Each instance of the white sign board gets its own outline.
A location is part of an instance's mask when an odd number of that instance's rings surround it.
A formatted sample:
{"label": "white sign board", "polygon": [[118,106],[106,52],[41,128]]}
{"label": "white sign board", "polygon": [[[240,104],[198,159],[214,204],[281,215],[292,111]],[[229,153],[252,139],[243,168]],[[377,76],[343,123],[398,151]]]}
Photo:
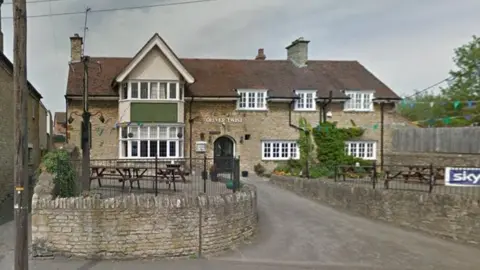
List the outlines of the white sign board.
{"label": "white sign board", "polygon": [[206,152],[207,142],[203,141],[197,141],[195,144],[195,151],[198,153],[204,153]]}

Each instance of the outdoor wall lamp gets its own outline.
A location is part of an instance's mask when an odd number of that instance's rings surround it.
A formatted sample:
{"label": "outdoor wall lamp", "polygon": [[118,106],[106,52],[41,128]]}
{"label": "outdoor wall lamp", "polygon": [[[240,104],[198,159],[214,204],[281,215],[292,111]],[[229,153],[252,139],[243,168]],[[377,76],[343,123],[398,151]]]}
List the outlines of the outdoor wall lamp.
{"label": "outdoor wall lamp", "polygon": [[[83,116],[83,115],[76,112],[71,112],[67,121],[68,121],[68,125],[69,124],[73,123],[75,119],[71,116],[74,115],[79,116]],[[98,112],[97,112],[93,114],[90,115],[93,116],[100,115],[99,119],[101,123],[105,123],[105,119],[103,115],[99,110]]]}
{"label": "outdoor wall lamp", "polygon": [[329,110],[326,114],[327,117],[330,118],[333,116],[332,112],[330,111]]}
{"label": "outdoor wall lamp", "polygon": [[242,145],[244,141],[244,137],[242,136],[240,136],[240,142]]}
{"label": "outdoor wall lamp", "polygon": [[200,140],[203,141],[205,140],[205,133],[201,132],[203,133],[200,133]]}

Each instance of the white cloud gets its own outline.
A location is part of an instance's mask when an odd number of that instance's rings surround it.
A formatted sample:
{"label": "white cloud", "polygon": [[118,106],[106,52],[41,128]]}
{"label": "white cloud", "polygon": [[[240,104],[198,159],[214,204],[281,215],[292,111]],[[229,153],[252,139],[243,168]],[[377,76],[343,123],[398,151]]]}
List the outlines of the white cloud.
{"label": "white cloud", "polygon": [[[161,34],[177,54],[184,57],[253,58],[258,48],[263,47],[269,59],[286,58],[285,46],[300,35],[311,41],[309,51],[311,59],[355,59],[359,61],[400,94],[427,86],[446,77],[448,70],[452,68],[453,49],[470,40],[472,34],[478,34],[480,0],[466,0],[455,2],[448,0],[406,0],[402,1],[368,0],[347,0],[343,1],[325,0],[219,0],[214,2],[134,10],[89,14],[86,53],[93,56],[133,56],[155,32]],[[28,19],[28,75],[30,80],[44,96],[44,102],[48,108],[56,111],[65,109],[64,95],[70,50],[69,37],[74,33],[82,34],[84,15],[77,15]],[[185,0],[168,0],[164,1],[144,0],[129,1],[121,0],[66,0],[49,3],[28,5],[28,15],[81,11],[88,5],[92,10],[153,4],[164,2],[179,2]],[[2,26],[5,36],[5,54],[11,58],[12,52],[12,19],[3,19]],[[2,16],[11,16],[11,5],[3,5]]]}

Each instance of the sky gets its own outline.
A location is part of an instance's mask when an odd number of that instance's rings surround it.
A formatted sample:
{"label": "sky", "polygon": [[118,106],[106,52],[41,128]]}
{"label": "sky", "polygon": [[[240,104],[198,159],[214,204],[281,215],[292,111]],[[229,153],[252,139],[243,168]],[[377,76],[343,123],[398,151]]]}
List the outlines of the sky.
{"label": "sky", "polygon": [[[264,48],[267,59],[286,59],[286,46],[299,37],[309,40],[309,59],[322,60],[357,60],[400,95],[410,95],[447,77],[449,72],[454,66],[452,60],[454,49],[471,40],[473,35],[480,35],[480,1],[476,0],[360,0],[218,0],[207,2],[139,9],[120,10],[109,12],[92,12],[88,14],[85,53],[90,56],[132,57],[156,31],[165,40],[179,57],[254,59],[259,48]],[[66,110],[64,98],[70,54],[70,37],[75,33],[83,34],[85,14],[37,17],[28,18],[27,55],[28,79],[44,97],[43,102],[51,112]],[[142,6],[163,3],[183,2],[188,0],[54,0],[47,2],[26,4],[28,16],[55,14],[84,11],[88,6],[93,11],[98,10]],[[2,9],[2,29],[4,33],[4,53],[12,60],[13,27],[11,0],[5,0]]]}

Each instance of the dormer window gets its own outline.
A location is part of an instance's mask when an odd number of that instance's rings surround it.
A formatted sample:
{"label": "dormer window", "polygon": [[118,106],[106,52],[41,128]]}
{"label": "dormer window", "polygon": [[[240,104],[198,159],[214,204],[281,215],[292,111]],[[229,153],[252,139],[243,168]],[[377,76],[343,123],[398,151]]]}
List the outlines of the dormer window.
{"label": "dormer window", "polygon": [[239,110],[267,110],[267,90],[237,90],[238,95],[237,108]]}
{"label": "dormer window", "polygon": [[374,91],[345,91],[345,95],[349,97],[350,99],[346,101],[344,107],[344,111],[361,112],[369,112],[374,111],[373,102],[374,95]]}
{"label": "dormer window", "polygon": [[182,100],[184,95],[180,92],[183,91],[183,87],[181,87],[179,82],[167,82],[144,81],[140,82],[130,82],[122,84],[121,95],[121,99],[151,100]]}
{"label": "dormer window", "polygon": [[316,97],[316,90],[296,90],[295,93],[297,95],[298,99],[295,100],[295,110],[298,111],[315,111],[316,109],[316,101],[315,103]]}

